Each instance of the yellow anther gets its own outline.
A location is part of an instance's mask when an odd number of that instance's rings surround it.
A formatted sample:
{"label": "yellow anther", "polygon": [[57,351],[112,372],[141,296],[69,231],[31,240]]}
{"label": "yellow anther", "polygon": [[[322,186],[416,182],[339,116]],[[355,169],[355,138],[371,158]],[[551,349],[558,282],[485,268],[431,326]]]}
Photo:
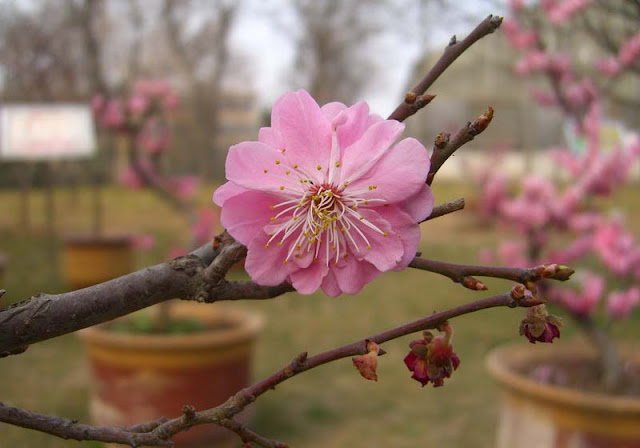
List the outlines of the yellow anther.
{"label": "yellow anther", "polygon": [[298,250],[302,249],[300,248],[302,247],[298,244],[294,247]]}
{"label": "yellow anther", "polygon": [[271,205],[268,207],[272,210],[276,209],[275,208],[275,206]]}
{"label": "yellow anther", "polygon": [[319,170],[321,170],[323,168],[319,165],[317,165],[316,169]]}
{"label": "yellow anther", "polygon": [[279,247],[283,246],[282,245],[282,242],[278,242],[277,245]]}
{"label": "yellow anther", "polygon": [[315,257],[314,260],[314,262],[318,262],[319,261],[318,257]]}
{"label": "yellow anther", "polygon": [[270,217],[270,219],[272,222],[276,220],[276,218],[274,217]]}
{"label": "yellow anther", "polygon": [[284,190],[285,187],[284,186],[280,186],[279,188],[280,190]]}
{"label": "yellow anther", "polygon": [[372,250],[372,249],[371,245],[369,245],[365,248],[368,250]]}
{"label": "yellow anther", "polygon": [[364,205],[368,205],[369,203],[368,199],[367,201],[366,199],[364,202]]}
{"label": "yellow anther", "polygon": [[293,219],[295,221],[297,221],[298,217],[299,216],[294,216]]}
{"label": "yellow anther", "polygon": [[350,182],[346,181],[343,183],[344,187],[346,187],[350,184],[348,183]]}
{"label": "yellow anther", "polygon": [[388,237],[388,232],[385,231],[383,234],[384,237]]}
{"label": "yellow anther", "polygon": [[358,208],[357,204],[354,204],[352,208],[355,210],[359,209]]}
{"label": "yellow anther", "polygon": [[316,240],[316,239],[312,237],[312,238],[309,239],[309,243],[312,244],[314,244]]}
{"label": "yellow anther", "polygon": [[333,246],[332,244],[332,249],[334,252],[337,248],[335,244]]}
{"label": "yellow anther", "polygon": [[309,232],[304,232],[303,235],[304,237],[308,237],[310,236]]}
{"label": "yellow anther", "polygon": [[284,174],[289,175],[290,173],[290,171],[288,170],[284,172],[286,173]]}
{"label": "yellow anther", "polygon": [[298,163],[297,165],[296,163],[293,168],[296,169],[299,167]]}
{"label": "yellow anther", "polygon": [[263,246],[268,249],[269,248],[269,244],[268,243]]}
{"label": "yellow anther", "polygon": [[369,186],[368,187],[369,191],[373,190],[373,186],[371,185]]}
{"label": "yellow anther", "polygon": [[340,162],[336,162],[335,165],[338,169],[341,165],[341,163]]}
{"label": "yellow anther", "polygon": [[364,220],[364,217],[359,217],[359,220],[362,221]]}
{"label": "yellow anther", "polygon": [[267,171],[269,170],[265,169],[263,171],[265,174],[269,172]]}
{"label": "yellow anther", "polygon": [[283,265],[286,265],[288,262],[288,260],[284,260],[283,263]]}
{"label": "yellow anther", "polygon": [[343,226],[340,230],[342,231],[340,232],[345,232],[346,230],[345,226],[344,228]]}
{"label": "yellow anther", "polygon": [[280,160],[276,160],[275,163],[277,165],[279,165],[281,163]]}
{"label": "yellow anther", "polygon": [[286,152],[286,148],[282,148],[281,152],[284,154]]}
{"label": "yellow anther", "polygon": [[377,185],[374,185],[372,186],[374,191],[375,190],[377,189]]}

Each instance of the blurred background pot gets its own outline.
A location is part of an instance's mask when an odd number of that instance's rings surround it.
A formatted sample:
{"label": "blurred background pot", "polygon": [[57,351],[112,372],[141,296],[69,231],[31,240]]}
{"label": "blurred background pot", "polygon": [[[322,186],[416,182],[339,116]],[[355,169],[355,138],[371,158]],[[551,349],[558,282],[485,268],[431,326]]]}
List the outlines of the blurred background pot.
{"label": "blurred background pot", "polygon": [[134,270],[134,254],[130,238],[126,236],[72,236],[64,238],[63,258],[63,271],[66,282],[74,289],[79,289],[94,285],[129,273]]}
{"label": "blurred background pot", "polygon": [[[183,405],[193,405],[197,411],[216,406],[249,384],[254,343],[262,325],[262,317],[242,311],[209,304],[181,302],[172,305],[172,319],[196,318],[206,324],[206,329],[190,334],[135,334],[117,333],[111,328],[117,321],[83,330],[79,334],[87,345],[93,376],[90,412],[94,424],[112,426],[129,426],[164,416],[173,417],[180,415]],[[177,447],[210,447],[234,441],[236,436],[216,425],[201,425],[176,435],[173,439]]]}
{"label": "blurred background pot", "polygon": [[[520,343],[494,350],[487,358],[487,369],[497,380],[502,390],[502,401],[496,447],[504,448],[640,448],[640,398],[593,393],[540,382],[526,375],[537,366],[571,362],[579,363],[592,361],[596,365],[596,354],[585,345],[566,343],[526,345]],[[636,349],[626,358],[635,364],[640,363],[640,352]]]}

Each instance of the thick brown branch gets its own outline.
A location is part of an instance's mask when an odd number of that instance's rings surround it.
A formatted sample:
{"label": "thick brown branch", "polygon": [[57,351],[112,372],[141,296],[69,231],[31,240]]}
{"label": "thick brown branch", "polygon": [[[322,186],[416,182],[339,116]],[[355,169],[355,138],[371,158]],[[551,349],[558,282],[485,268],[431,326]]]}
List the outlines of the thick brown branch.
{"label": "thick brown branch", "polygon": [[462,265],[415,257],[409,265],[410,267],[440,274],[449,278],[453,281],[473,290],[481,290],[486,288],[480,288],[478,284],[483,285],[472,277],[475,276],[490,277],[510,280],[524,284],[537,281],[546,278],[562,281],[568,280],[574,271],[568,267],[551,264],[547,265],[542,265],[530,268],[495,267],[491,266]]}
{"label": "thick brown branch", "polygon": [[492,33],[499,27],[502,22],[502,17],[488,15],[464,40],[457,42],[454,40],[448,45],[440,58],[427,74],[412,90],[407,97],[409,101],[406,100],[395,109],[388,119],[393,119],[401,122],[417,112],[420,108],[410,101],[411,98],[419,98],[459,56],[476,42],[485,36]]}

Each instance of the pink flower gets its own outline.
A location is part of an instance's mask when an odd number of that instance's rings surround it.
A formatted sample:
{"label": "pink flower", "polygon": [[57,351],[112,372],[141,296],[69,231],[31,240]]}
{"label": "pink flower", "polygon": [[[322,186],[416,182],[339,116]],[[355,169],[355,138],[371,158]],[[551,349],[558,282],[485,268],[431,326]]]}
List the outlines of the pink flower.
{"label": "pink flower", "polygon": [[178,196],[184,201],[188,201],[193,197],[196,192],[197,182],[197,177],[189,175],[185,175],[183,176],[179,176],[169,179]]}
{"label": "pink flower", "polygon": [[634,307],[640,303],[640,290],[637,286],[624,291],[616,291],[609,294],[606,305],[607,312],[613,317],[619,319],[627,317],[630,314]]}
{"label": "pink flower", "polygon": [[217,211],[209,208],[203,208],[198,211],[198,220],[194,225],[192,231],[194,238],[199,242],[203,243],[211,239],[215,228],[219,220],[219,217]]}
{"label": "pink flower", "polygon": [[146,110],[148,106],[148,99],[144,95],[138,94],[134,94],[128,99],[127,104],[129,112],[133,115],[136,116],[142,115]]}
{"label": "pink flower", "polygon": [[562,305],[575,314],[585,316],[591,314],[595,309],[601,298],[604,291],[605,285],[604,279],[597,275],[589,274],[584,276],[580,291],[566,288],[552,288],[549,292],[549,298],[553,301]]}
{"label": "pink flower", "polygon": [[591,1],[589,0],[564,0],[557,3],[546,11],[551,22],[556,25],[564,23],[569,20],[578,13],[589,5]]}
{"label": "pink flower", "polygon": [[619,51],[618,58],[619,62],[624,66],[629,66],[633,64],[640,56],[640,33],[637,33],[625,42],[624,42]]}
{"label": "pink flower", "polygon": [[100,124],[105,128],[110,129],[114,129],[118,128],[124,124],[125,119],[121,103],[116,100],[112,100],[107,102],[102,111],[101,115],[99,119]]}
{"label": "pink flower", "polygon": [[222,207],[221,221],[232,236],[249,248],[245,268],[255,282],[264,285],[276,285],[287,280],[302,294],[309,294],[321,287],[330,297],[345,293],[354,294],[384,271],[404,269],[415,255],[420,236],[419,222],[431,214],[434,196],[425,181],[429,168],[428,152],[416,139],[407,138],[392,146],[404,129],[404,124],[371,115],[365,101],[348,107],[340,103],[330,103],[320,108],[305,90],[285,94],[273,106],[271,128],[261,128],[258,142],[244,142],[230,148],[226,163],[226,176],[229,181],[214,193],[214,202]]}
{"label": "pink flower", "polygon": [[143,234],[145,235],[141,235],[133,237],[131,243],[133,248],[137,250],[142,250],[144,251],[149,250],[154,247],[155,243],[155,239],[154,239],[153,235],[147,234]]}
{"label": "pink flower", "polygon": [[604,59],[596,60],[596,69],[601,73],[606,76],[612,77],[617,75],[621,72],[621,67],[619,63],[616,58],[608,58]]}

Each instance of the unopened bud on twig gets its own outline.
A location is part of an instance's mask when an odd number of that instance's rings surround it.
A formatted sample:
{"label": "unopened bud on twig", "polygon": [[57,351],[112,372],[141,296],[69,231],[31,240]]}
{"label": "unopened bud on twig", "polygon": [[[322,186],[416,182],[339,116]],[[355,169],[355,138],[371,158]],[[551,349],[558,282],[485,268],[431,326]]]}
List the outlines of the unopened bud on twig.
{"label": "unopened bud on twig", "polygon": [[441,149],[445,147],[449,142],[450,138],[450,133],[441,132],[437,134],[434,144],[436,150],[437,149]]}
{"label": "unopened bud on twig", "polygon": [[488,289],[485,284],[473,277],[469,276],[465,276],[462,281],[462,284],[465,288],[477,291],[486,290]]}
{"label": "unopened bud on twig", "polygon": [[470,129],[470,133],[475,136],[483,132],[488,126],[492,120],[494,113],[494,109],[490,106],[488,106],[487,110],[481,115],[471,124]]}
{"label": "unopened bud on twig", "polygon": [[405,95],[405,100],[404,98],[405,103],[409,104],[413,104],[416,100],[417,99],[417,95],[413,92],[407,92]]}
{"label": "unopened bud on twig", "polygon": [[525,286],[521,284],[517,284],[512,287],[510,295],[515,300],[519,300],[525,297]]}

